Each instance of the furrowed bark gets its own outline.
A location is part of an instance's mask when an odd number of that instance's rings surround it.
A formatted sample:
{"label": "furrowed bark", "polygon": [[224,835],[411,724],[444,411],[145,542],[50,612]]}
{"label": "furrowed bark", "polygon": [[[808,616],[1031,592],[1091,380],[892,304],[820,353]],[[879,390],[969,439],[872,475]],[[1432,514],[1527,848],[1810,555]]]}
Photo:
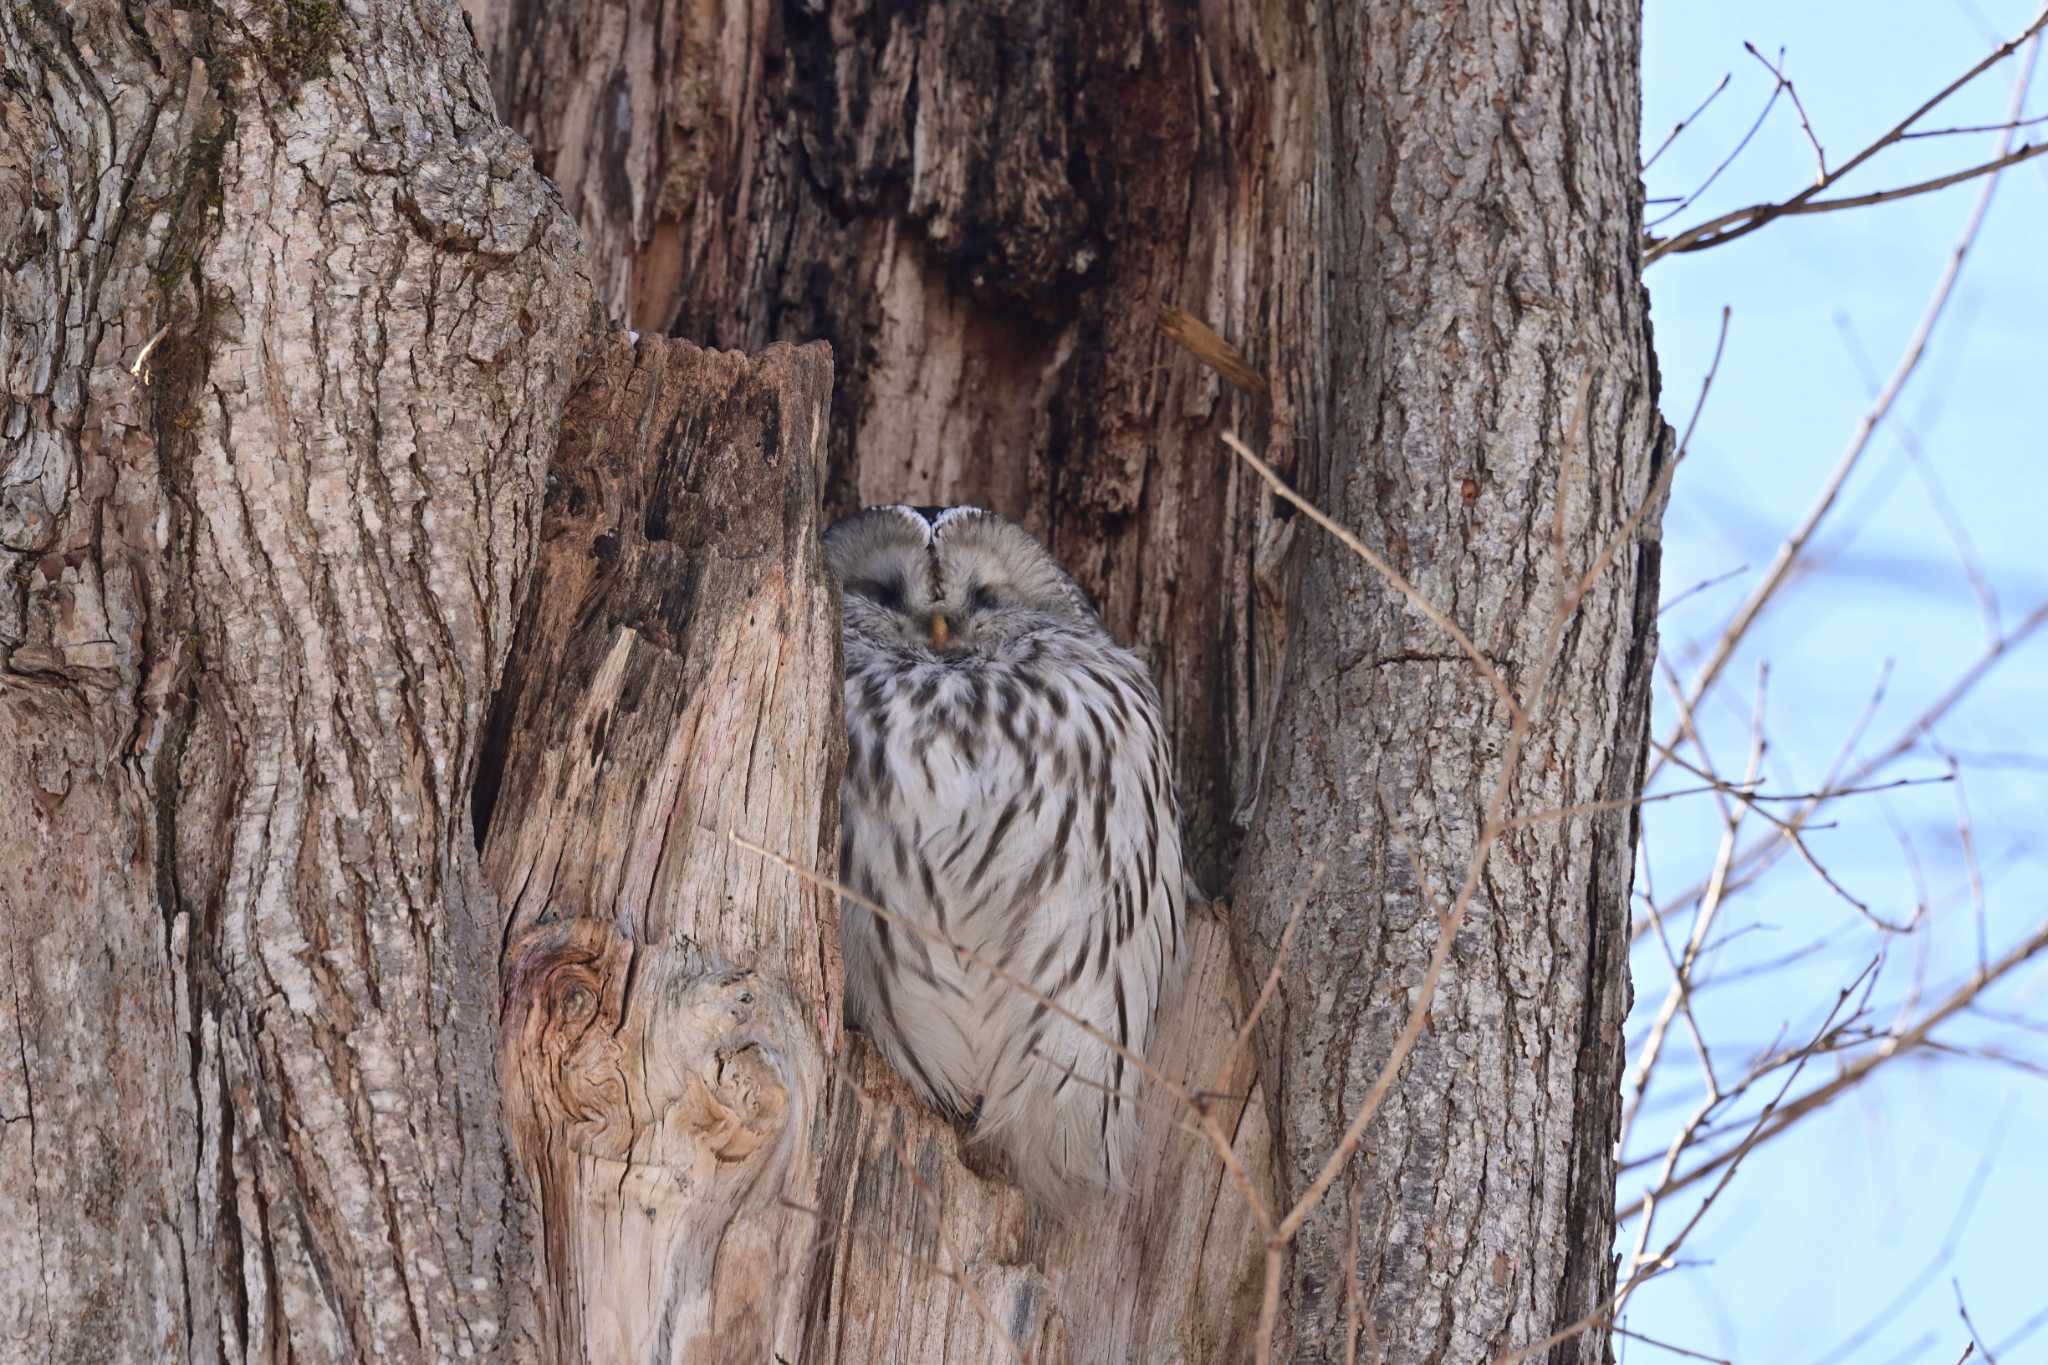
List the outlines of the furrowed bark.
{"label": "furrowed bark", "polygon": [[[1332,10],[1332,175],[1322,231],[1330,259],[1329,438],[1309,448],[1305,487],[1463,626],[1534,716],[1503,814],[1511,819],[1640,793],[1658,581],[1654,481],[1667,450],[1638,263],[1636,11],[1631,5],[1433,8],[1359,4]],[[1491,852],[1420,1039],[1351,1166],[1295,1242],[1289,1301],[1293,1360],[1340,1360],[1354,1310],[1391,1361],[1485,1360],[1592,1312],[1612,1290],[1611,1201],[1635,811],[1625,806],[1512,829]],[[1307,906],[1318,944],[1287,977],[1261,1049],[1281,1133],[1280,1183],[1298,1193],[1323,1165],[1405,1026],[1444,911],[1463,882],[1506,758],[1511,719],[1478,669],[1352,554],[1320,536],[1302,554],[1301,609],[1259,811],[1239,867],[1238,944],[1250,969],[1266,962],[1313,859],[1331,862]],[[1648,504],[1646,518],[1575,607],[1567,600],[1613,538]],[[1555,1348],[1557,1362],[1602,1360],[1606,1334],[1596,1330]],[[1557,659],[1544,653],[1560,611],[1570,612]],[[1342,1270],[1353,1237],[1362,1251],[1355,1281]]]}
{"label": "furrowed bark", "polygon": [[500,127],[461,16],[440,5],[7,6],[0,13],[0,572],[0,998],[9,1014],[0,1079],[0,1355],[33,1360],[416,1360],[529,1355],[513,1269],[525,1255],[492,1078],[499,922],[476,860],[466,796],[496,669],[508,647],[562,402],[591,314],[574,231],[519,140]]}
{"label": "furrowed bark", "polygon": [[[1039,531],[1161,673],[1198,877],[1235,904],[1195,923],[1193,973],[1161,1064],[1207,1088],[1253,1180],[1299,1194],[1387,1056],[1451,895],[1502,766],[1507,720],[1470,664],[1219,448],[1237,430],[1412,577],[1541,708],[1506,813],[1636,795],[1652,642],[1656,508],[1579,607],[1548,672],[1540,647],[1551,612],[1650,488],[1662,439],[1637,265],[1635,13],[1624,6],[1326,4],[1310,13],[1152,3],[825,4],[473,3],[509,118],[531,133],[596,247],[611,315],[726,347],[826,337],[843,365],[826,421],[822,357],[599,345],[525,614],[548,459],[590,317],[574,238],[522,146],[496,124],[462,25],[436,6],[267,0],[196,10],[34,1],[0,11],[0,843],[0,1168],[0,1338],[32,1359],[523,1358],[771,1349],[804,1359],[1243,1359],[1262,1260],[1239,1193],[1163,1107],[1140,1190],[1084,1227],[1053,1228],[962,1160],[961,1143],[861,1048],[840,1049],[832,904],[726,834],[832,868],[831,601],[816,576],[814,503],[982,501]],[[1475,1359],[1580,1316],[1611,1287],[1611,1159],[1631,818],[1619,813],[1521,827],[1494,852],[1420,1046],[1287,1266],[1284,1358],[1344,1358],[1352,1316],[1387,1360]],[[1215,1080],[1218,1058],[1313,860],[1328,859],[1258,1049]],[[1196,315],[1242,351],[1269,393],[1228,384],[1157,330],[1162,302]],[[615,1275],[636,1264],[667,1292],[623,1296]],[[516,615],[525,643],[486,725]],[[1599,1359],[1598,1332],[1553,1357]]]}

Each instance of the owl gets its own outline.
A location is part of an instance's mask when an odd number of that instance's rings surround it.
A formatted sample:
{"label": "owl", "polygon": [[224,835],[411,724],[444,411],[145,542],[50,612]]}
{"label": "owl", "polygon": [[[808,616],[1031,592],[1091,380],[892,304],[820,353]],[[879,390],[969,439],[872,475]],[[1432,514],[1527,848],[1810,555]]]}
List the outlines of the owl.
{"label": "owl", "polygon": [[825,533],[826,562],[843,588],[844,700],[848,748],[842,791],[842,879],[852,890],[944,939],[936,943],[847,902],[841,914],[848,1016],[929,1102],[1003,1154],[1013,1179],[1047,1208],[1069,1213],[1094,1192],[1128,1186],[1135,1162],[1137,1072],[1124,1057],[985,969],[991,961],[1137,1056],[1145,1055],[1163,994],[1175,983],[1185,953],[1180,818],[1156,689],[1143,661],[1112,639],[1078,587],[1033,537],[1001,517],[973,507],[869,507]]}

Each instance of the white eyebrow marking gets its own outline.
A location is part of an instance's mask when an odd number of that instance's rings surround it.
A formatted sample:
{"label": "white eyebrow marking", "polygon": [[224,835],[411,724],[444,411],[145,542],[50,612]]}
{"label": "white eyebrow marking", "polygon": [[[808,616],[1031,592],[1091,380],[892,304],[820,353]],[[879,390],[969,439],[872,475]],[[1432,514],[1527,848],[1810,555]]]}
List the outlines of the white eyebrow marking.
{"label": "white eyebrow marking", "polygon": [[927,546],[931,545],[936,529],[930,524],[910,505],[902,504],[890,504],[888,505],[875,505],[862,509],[866,511],[886,511],[895,513],[917,528],[922,542]]}

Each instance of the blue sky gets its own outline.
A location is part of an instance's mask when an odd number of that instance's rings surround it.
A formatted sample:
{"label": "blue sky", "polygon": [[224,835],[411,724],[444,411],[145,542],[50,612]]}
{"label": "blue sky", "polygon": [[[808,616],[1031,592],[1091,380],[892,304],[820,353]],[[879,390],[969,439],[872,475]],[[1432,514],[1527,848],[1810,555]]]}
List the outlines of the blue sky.
{"label": "blue sky", "polygon": [[[1817,785],[1889,669],[1861,754],[1886,744],[1985,651],[1992,631],[1939,505],[1945,498],[1991,585],[2008,632],[2048,591],[2048,155],[2007,172],[1926,356],[1850,481],[1807,566],[1787,583],[1699,714],[1707,742],[1730,777],[1743,766],[1759,661],[1769,662],[1763,789],[1791,793]],[[2002,1365],[2048,1360],[2048,1069],[1951,1055],[1902,1058],[1749,1158],[1679,1252],[1683,1268],[1638,1289],[1624,1318],[1627,1329],[1735,1362],[1955,1362],[1970,1339],[1957,1298]],[[1723,305],[1733,309],[1726,354],[1665,519],[1665,598],[1747,565],[1747,570],[1672,607],[1661,621],[1666,656],[1684,679],[1815,496],[1916,326],[1982,184],[1975,182],[1892,204],[1777,222],[1727,247],[1664,259],[1648,269],[1667,418],[1682,428],[1707,370]],[[1836,801],[1809,846],[1843,888],[1885,919],[1911,918],[1925,881],[1927,911],[1914,938],[1882,934],[1793,856],[1721,907],[1693,1007],[1723,1083],[1774,1038],[1810,1036],[1844,987],[1884,949],[1871,1002],[1876,1026],[1891,1028],[1919,980],[1922,1011],[1975,969],[1981,939],[1953,785],[1930,785]],[[1743,41],[1784,62],[1833,167],[2032,20],[2037,4],[1991,0],[1682,4],[1651,0],[1646,11],[1644,144],[1650,150],[1728,73],[1730,86],[1647,174],[1652,197],[1697,189],[1755,120],[1774,82]],[[1983,887],[1982,942],[1993,959],[2048,918],[2048,628],[2014,651],[1888,777],[1939,776],[1957,755]],[[1744,153],[1662,232],[1806,187],[1815,154],[1783,98]],[[2008,1019],[1964,1015],[1933,1035],[1954,1047],[1993,1047],[2048,1067],[2048,953],[1984,997]],[[1706,875],[1723,825],[1713,798],[1699,795],[1646,808],[1649,882],[1667,902]],[[1624,1156],[1658,1155],[1702,1094],[1703,1076],[1689,1035],[1675,1027]],[[1992,156],[1996,133],[1904,143],[1858,169],[1835,193],[1858,193],[1927,178]],[[1928,128],[2001,122],[2020,60],[2009,59],[1927,118]],[[1638,944],[1631,1064],[1671,980],[1660,948]],[[1709,1180],[1659,1211],[1653,1248],[1682,1226]],[[1822,1083],[1866,1048],[1810,1061],[1790,1093]],[[1639,1340],[1620,1340],[1624,1362],[1684,1359]],[[2025,112],[2048,113],[2048,61],[2042,62]],[[1656,733],[1669,731],[1675,709],[1660,687]],[[1624,1176],[1623,1199],[1639,1194],[1648,1168]],[[1752,1118],[1774,1083],[1732,1114]],[[1788,967],[1756,969],[1815,944]],[[1691,782],[1667,770],[1660,789]]]}

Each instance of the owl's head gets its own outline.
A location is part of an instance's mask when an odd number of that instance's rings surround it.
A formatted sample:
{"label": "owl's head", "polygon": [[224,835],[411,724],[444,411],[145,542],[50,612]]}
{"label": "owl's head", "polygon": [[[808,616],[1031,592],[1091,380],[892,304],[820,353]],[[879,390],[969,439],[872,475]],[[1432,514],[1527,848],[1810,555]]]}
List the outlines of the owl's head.
{"label": "owl's head", "polygon": [[879,642],[942,653],[989,648],[1057,622],[1096,624],[1096,617],[1084,594],[1037,540],[1014,524],[990,512],[967,506],[946,507],[873,506],[833,524],[824,537],[827,566],[843,587],[847,628]]}

